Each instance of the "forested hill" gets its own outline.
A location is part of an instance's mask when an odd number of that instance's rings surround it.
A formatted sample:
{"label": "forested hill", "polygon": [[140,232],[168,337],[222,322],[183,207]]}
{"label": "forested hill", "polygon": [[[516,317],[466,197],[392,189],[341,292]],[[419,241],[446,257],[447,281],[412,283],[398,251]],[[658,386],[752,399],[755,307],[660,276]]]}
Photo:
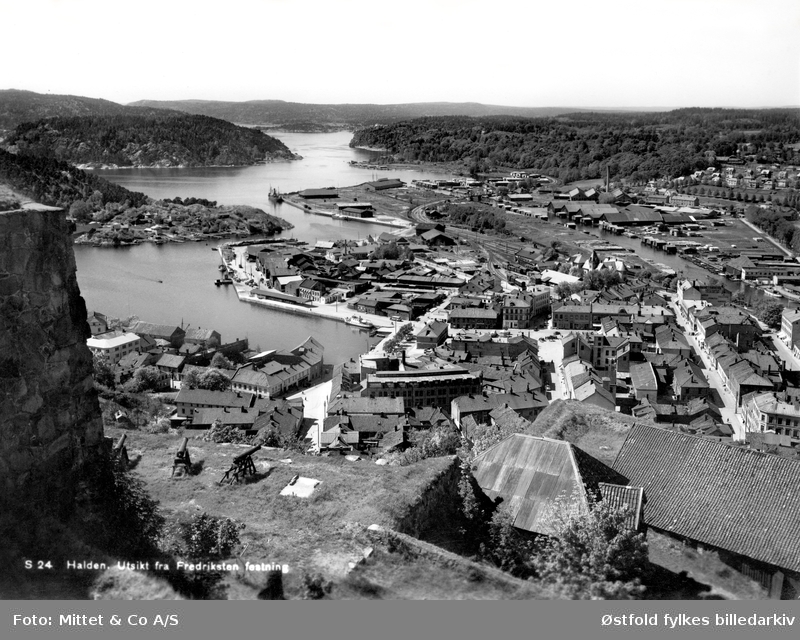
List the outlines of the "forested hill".
{"label": "forested hill", "polygon": [[800,142],[800,109],[740,110],[696,108],[654,113],[574,113],[552,118],[485,117],[479,118],[455,117],[422,118],[383,126],[374,126],[356,131],[350,145],[383,148],[407,161],[461,161],[470,171],[482,171],[497,167],[528,169],[556,177],[566,182],[604,177],[608,166],[612,180],[627,179],[638,182],[661,176],[676,177],[713,164],[715,156],[731,156],[739,150],[767,162],[800,162],[800,154],[790,145]]}
{"label": "forested hill", "polygon": [[141,100],[128,106],[135,106],[177,110],[188,113],[199,114],[224,119],[238,124],[259,125],[282,129],[303,131],[331,129],[350,129],[374,124],[387,123],[427,116],[463,115],[470,116],[505,115],[524,117],[546,117],[570,112],[576,109],[554,107],[542,108],[515,107],[469,103],[451,103],[447,102],[392,104],[315,104],[288,102],[279,100],[261,100],[238,102],[195,100],[167,101]]}
{"label": "forested hill", "polygon": [[17,192],[26,196],[35,202],[69,209],[74,202],[81,200],[93,200],[98,208],[109,203],[117,203],[131,207],[139,206],[149,200],[145,194],[130,191],[118,185],[109,182],[92,173],[85,172],[67,163],[47,158],[31,156],[19,156],[0,149],[0,183],[7,185]]}
{"label": "forested hill", "polygon": [[165,116],[116,115],[45,119],[37,122],[20,124],[6,140],[9,149],[24,155],[47,157],[87,166],[106,166],[165,167],[188,166],[249,165],[265,161],[290,160],[297,158],[282,142],[257,130],[237,126],[225,121],[203,116],[173,113]]}
{"label": "forested hill", "polygon": [[0,91],[0,139],[22,122],[31,122],[52,117],[60,117],[138,114],[144,115],[175,114],[172,112],[152,108],[130,107],[106,100],[70,95],[41,94],[29,91],[10,89]]}

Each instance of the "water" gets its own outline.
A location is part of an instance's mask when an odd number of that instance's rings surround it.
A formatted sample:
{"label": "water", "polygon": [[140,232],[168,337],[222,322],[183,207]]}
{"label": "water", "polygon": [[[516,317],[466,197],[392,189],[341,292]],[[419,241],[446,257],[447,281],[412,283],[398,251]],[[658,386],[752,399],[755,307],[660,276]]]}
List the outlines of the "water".
{"label": "water", "polygon": [[[325,362],[334,363],[353,358],[370,348],[367,334],[338,322],[293,314],[240,302],[231,287],[214,287],[213,282],[218,276],[219,257],[210,251],[217,243],[196,243],[153,245],[148,243],[132,247],[113,249],[75,245],[79,285],[88,308],[115,317],[137,316],[145,321],[214,329],[220,332],[224,341],[248,337],[253,349],[292,348],[313,334],[325,347]],[[318,240],[357,239],[391,230],[381,225],[341,221],[306,213],[294,207],[272,203],[267,198],[271,186],[283,192],[328,186],[343,187],[382,177],[398,178],[402,180],[446,178],[447,174],[411,171],[373,171],[349,166],[349,160],[365,160],[381,154],[349,148],[350,132],[320,134],[277,134],[291,149],[305,158],[301,161],[235,168],[161,169],[136,169],[99,171],[98,175],[125,187],[157,198],[194,196],[216,201],[221,204],[246,204],[272,212],[296,226],[281,235],[314,243]]]}
{"label": "water", "polygon": [[[580,230],[584,230],[595,236],[620,246],[632,249],[639,256],[666,265],[674,270],[682,277],[697,279],[707,279],[711,277],[718,277],[675,254],[668,254],[663,251],[658,251],[644,244],[640,240],[603,231],[595,227],[580,227]],[[763,290],[740,281],[734,281],[722,278],[724,286],[733,293],[742,293],[745,306],[753,307],[763,300],[777,300],[786,307],[793,308],[798,306],[797,302],[779,298],[773,298],[765,294]]]}

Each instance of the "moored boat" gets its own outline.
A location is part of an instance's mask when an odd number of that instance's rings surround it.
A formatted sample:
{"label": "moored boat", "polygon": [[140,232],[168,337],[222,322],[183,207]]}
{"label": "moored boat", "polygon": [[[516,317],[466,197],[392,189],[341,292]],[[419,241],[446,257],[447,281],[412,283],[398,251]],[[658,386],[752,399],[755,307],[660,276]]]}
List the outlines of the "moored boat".
{"label": "moored boat", "polygon": [[348,325],[366,329],[372,328],[373,325],[359,316],[353,315],[355,316],[350,316],[345,319],[345,323]]}

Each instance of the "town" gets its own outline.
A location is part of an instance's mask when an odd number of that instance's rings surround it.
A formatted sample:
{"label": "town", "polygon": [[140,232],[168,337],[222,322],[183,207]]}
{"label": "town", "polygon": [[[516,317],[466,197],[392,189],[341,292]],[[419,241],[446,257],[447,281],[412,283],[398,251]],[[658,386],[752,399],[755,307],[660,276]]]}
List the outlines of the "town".
{"label": "town", "polygon": [[[637,189],[608,183],[576,188],[524,170],[502,175],[407,183],[385,178],[355,187],[314,189],[281,195],[288,205],[356,224],[378,218],[394,229],[356,241],[231,241],[219,247],[219,285],[234,286],[240,302],[272,308],[276,314],[305,314],[342,322],[378,340],[373,348],[348,362],[325,362],[325,346],[312,336],[291,350],[252,351],[247,339],[224,337],[214,330],[111,319],[96,311],[89,315],[91,349],[109,433],[175,431],[193,441],[251,446],[232,477],[248,476],[252,457],[263,446],[390,467],[470,450],[472,477],[486,496],[515,506],[513,527],[532,536],[553,534],[541,515],[568,487],[584,505],[595,499],[630,510],[628,526],[662,542],[717,554],[723,563],[759,585],[765,598],[795,598],[800,590],[800,547],[783,533],[800,508],[800,311],[782,304],[800,278],[800,260],[760,227],[765,215],[793,221],[797,211],[776,197],[798,181],[798,167],[753,165],[751,169],[729,160],[678,181],[680,191],[653,180]],[[686,261],[686,271],[640,256],[621,236]],[[771,189],[769,198],[723,199],[713,187]],[[126,408],[111,391],[150,394],[156,405]],[[301,497],[312,495],[320,481],[296,476],[284,490]],[[702,196],[686,192],[686,183],[710,185]],[[191,475],[192,466],[176,460],[177,477]],[[573,428],[551,429],[556,417]],[[537,482],[542,473],[555,481]]]}

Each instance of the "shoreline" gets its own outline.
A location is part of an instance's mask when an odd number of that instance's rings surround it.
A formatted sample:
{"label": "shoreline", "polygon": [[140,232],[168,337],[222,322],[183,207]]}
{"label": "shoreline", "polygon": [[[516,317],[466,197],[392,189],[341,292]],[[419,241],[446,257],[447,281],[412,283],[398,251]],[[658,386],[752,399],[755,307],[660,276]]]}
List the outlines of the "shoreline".
{"label": "shoreline", "polygon": [[[337,321],[347,325],[346,319],[351,316],[360,316],[378,328],[392,328],[396,323],[385,316],[377,316],[369,314],[359,313],[352,309],[348,308],[346,302],[335,304],[319,305],[312,307],[302,307],[273,300],[266,300],[250,296],[250,291],[258,286],[245,285],[240,282],[233,282],[233,286],[239,301],[266,307],[299,315]],[[216,248],[223,263],[229,271],[238,277],[245,275],[236,266],[235,260],[231,263],[225,260],[223,252],[225,248],[233,250],[235,245],[224,244]],[[244,251],[236,254],[236,260],[242,259]],[[353,327],[359,330],[368,335],[366,330]],[[337,306],[343,307],[340,311]]]}
{"label": "shoreline", "polygon": [[387,226],[392,228],[401,229],[406,229],[412,227],[411,223],[400,218],[385,215],[382,217],[362,218],[344,215],[333,211],[330,212],[317,209],[307,208],[292,200],[284,194],[282,204],[287,204],[296,208],[302,212],[327,217],[338,220],[351,221]]}

